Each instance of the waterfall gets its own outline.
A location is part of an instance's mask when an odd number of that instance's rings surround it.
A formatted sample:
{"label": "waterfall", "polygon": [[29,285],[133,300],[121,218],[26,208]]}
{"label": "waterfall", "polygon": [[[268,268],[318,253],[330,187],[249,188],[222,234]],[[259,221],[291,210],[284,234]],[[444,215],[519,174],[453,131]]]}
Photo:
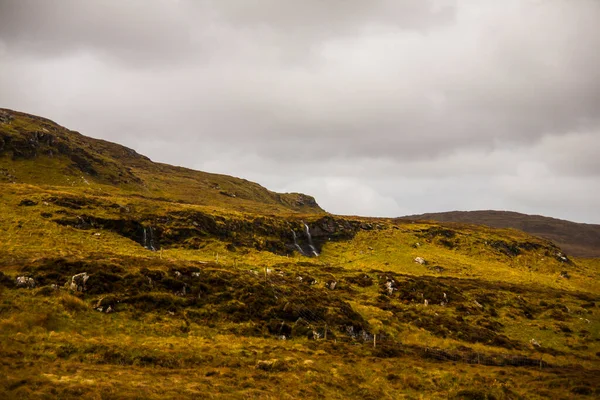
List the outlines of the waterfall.
{"label": "waterfall", "polygon": [[148,248],[153,251],[155,251],[156,250],[154,246],[154,237],[152,228],[150,225],[149,230],[149,234],[150,232],[149,239],[149,244],[148,242],[149,247]]}
{"label": "waterfall", "polygon": [[313,255],[317,257],[319,256],[319,254],[313,244],[312,238],[310,232],[309,226],[305,223],[303,223],[304,225],[306,234],[308,239],[309,245],[310,248]]}
{"label": "waterfall", "polygon": [[144,227],[143,230],[143,246],[147,249],[152,251],[156,251],[155,247],[154,246],[154,240],[152,227],[148,227],[148,228]]}
{"label": "waterfall", "polygon": [[300,253],[300,254],[305,255],[305,253],[304,252],[300,246],[297,242],[297,238],[296,234],[294,230],[292,230],[293,237],[294,241],[294,245]]}

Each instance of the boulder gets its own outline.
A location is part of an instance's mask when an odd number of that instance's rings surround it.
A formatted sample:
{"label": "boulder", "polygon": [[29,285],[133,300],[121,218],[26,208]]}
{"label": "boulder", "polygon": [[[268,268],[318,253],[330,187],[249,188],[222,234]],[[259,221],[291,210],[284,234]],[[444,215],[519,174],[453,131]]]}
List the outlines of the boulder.
{"label": "boulder", "polygon": [[34,288],[36,285],[35,281],[33,278],[24,276],[20,276],[16,278],[16,285],[17,287],[28,288]]}
{"label": "boulder", "polygon": [[388,295],[392,295],[394,291],[398,290],[394,279],[389,279],[389,277],[384,286]]}
{"label": "boulder", "polygon": [[72,276],[69,285],[70,290],[82,292],[86,290],[86,283],[89,279],[89,275],[85,272],[84,272]]}

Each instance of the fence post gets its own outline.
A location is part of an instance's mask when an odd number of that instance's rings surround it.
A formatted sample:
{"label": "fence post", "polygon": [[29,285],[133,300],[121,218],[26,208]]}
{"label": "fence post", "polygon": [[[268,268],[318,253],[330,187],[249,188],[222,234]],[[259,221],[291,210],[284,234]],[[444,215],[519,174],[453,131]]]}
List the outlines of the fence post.
{"label": "fence post", "polygon": [[374,334],[373,337],[373,347],[376,348],[376,334]]}

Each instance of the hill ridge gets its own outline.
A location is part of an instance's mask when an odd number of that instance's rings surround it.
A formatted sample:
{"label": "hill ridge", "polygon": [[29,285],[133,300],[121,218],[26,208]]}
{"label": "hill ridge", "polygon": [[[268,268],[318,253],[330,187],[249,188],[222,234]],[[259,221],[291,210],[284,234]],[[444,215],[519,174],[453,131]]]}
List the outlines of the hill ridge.
{"label": "hill ridge", "polygon": [[[47,118],[8,109],[0,108],[0,181],[67,186],[88,185],[92,182],[125,190],[152,193],[157,197],[167,197],[171,200],[203,205],[213,205],[242,210],[278,212],[324,213],[313,197],[299,193],[276,193],[255,182],[231,176],[198,171],[184,167],[155,162],[131,148],[105,140],[92,138],[64,127]],[[36,160],[36,165],[28,165],[29,160]],[[15,168],[16,163],[20,163],[19,167]]]}
{"label": "hill ridge", "polygon": [[575,222],[547,216],[526,214],[513,211],[489,210],[476,210],[474,211],[455,211],[419,214],[400,217],[401,219],[424,220],[429,220],[446,223],[450,222],[483,225],[495,228],[514,228],[552,241],[559,245],[563,250],[572,255],[582,257],[600,257],[600,225]]}

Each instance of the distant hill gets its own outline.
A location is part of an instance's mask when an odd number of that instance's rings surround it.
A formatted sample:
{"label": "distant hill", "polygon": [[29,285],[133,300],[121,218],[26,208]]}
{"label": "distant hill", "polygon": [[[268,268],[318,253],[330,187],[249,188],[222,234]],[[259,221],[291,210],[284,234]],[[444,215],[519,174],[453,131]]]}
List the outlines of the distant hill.
{"label": "distant hill", "polygon": [[430,213],[401,217],[402,219],[423,220],[429,220],[441,222],[453,222],[483,225],[496,228],[515,228],[534,235],[551,240],[561,247],[568,254],[581,257],[600,257],[600,225],[579,223],[544,216],[523,214],[515,212],[485,210],[487,211],[458,211],[435,213]]}
{"label": "distant hill", "polygon": [[0,182],[7,182],[43,185],[89,188],[91,184],[103,185],[107,190],[114,186],[121,192],[144,197],[202,205],[215,206],[243,211],[257,211],[267,213],[289,212],[318,213],[323,212],[313,197],[297,193],[280,194],[270,191],[256,183],[230,176],[203,172],[154,162],[133,150],[118,144],[88,137],[63,127],[48,119],[7,109],[0,108]]}

